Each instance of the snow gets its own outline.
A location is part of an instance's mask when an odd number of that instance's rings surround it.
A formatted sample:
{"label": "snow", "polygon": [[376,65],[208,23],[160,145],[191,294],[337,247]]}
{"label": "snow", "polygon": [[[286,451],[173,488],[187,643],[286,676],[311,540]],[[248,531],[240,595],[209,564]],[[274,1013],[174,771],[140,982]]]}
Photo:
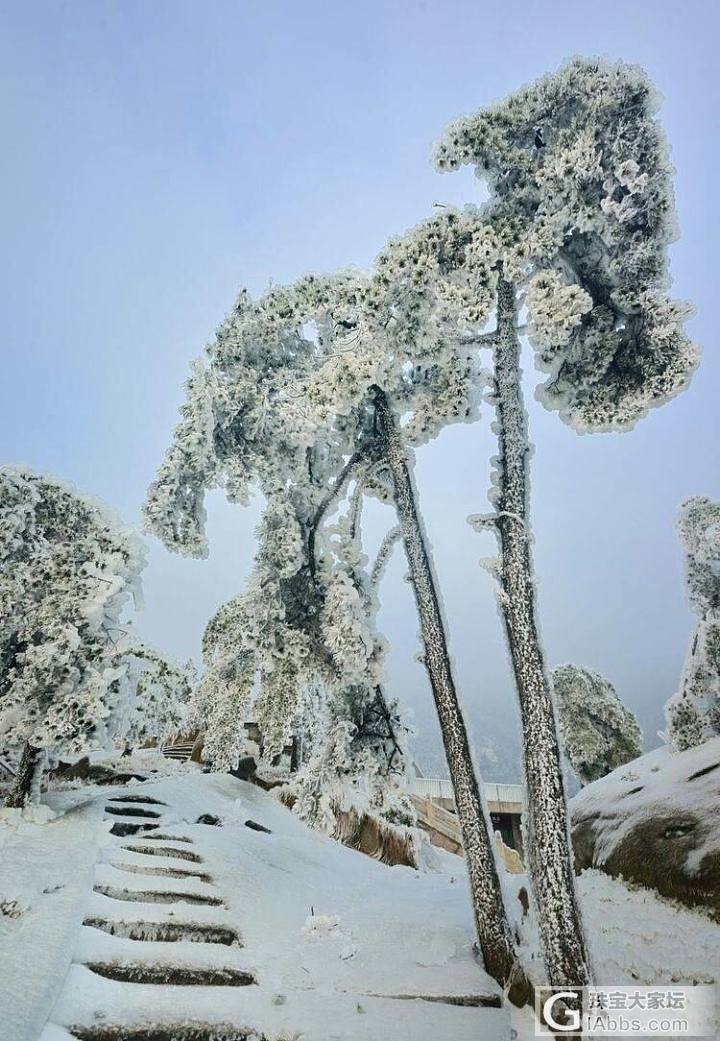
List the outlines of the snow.
{"label": "snow", "polygon": [[[7,1010],[2,1041],[70,1041],[73,1026],[194,1022],[245,1027],[263,1037],[320,1041],[466,1041],[508,1041],[514,1028],[520,1041],[533,1038],[531,1014],[421,1000],[417,995],[440,998],[498,997],[498,988],[472,958],[473,924],[463,861],[449,854],[438,855],[429,872],[383,865],[308,828],[270,794],[229,775],[192,773],[170,775],[143,784],[52,793],[45,800],[56,816],[41,825],[26,816],[1,822],[0,902],[13,899],[27,909],[20,918],[0,917],[0,958],[7,967],[0,978],[0,1007]],[[720,928],[710,920],[592,870],[580,876],[578,888],[599,983],[708,982],[720,978]],[[247,972],[257,981],[247,986],[210,986],[123,982],[92,972],[88,964]],[[112,823],[123,818],[102,813],[105,806],[138,808],[143,804],[118,801],[124,795],[157,799],[159,840],[149,832],[125,838],[109,835]],[[153,892],[217,897],[219,905],[120,899],[92,891],[96,885],[112,885],[119,895]],[[197,933],[179,942],[151,940],[153,928],[194,924]],[[241,944],[201,942],[203,925],[236,930]],[[530,964],[539,942],[531,919],[522,925],[523,953]],[[519,918],[518,890],[526,876],[504,876],[507,899]],[[120,932],[134,930],[137,940],[80,923],[95,916]],[[194,823],[206,812],[222,819],[220,827]],[[271,829],[269,834],[246,827],[247,819]],[[152,857],[127,847],[157,849]]]}
{"label": "snow", "polygon": [[0,823],[0,902],[15,901],[24,911],[17,919],[0,914],[0,1007],[3,1011],[3,1041],[36,1041],[51,1006],[57,996],[77,941],[80,923],[79,909],[92,885],[93,865],[101,832],[102,803],[83,792],[57,794],[52,799],[54,812],[67,811],[46,823],[36,823],[41,816],[33,806],[23,817],[4,815]]}
{"label": "snow", "polygon": [[649,890],[639,887],[631,887],[596,870],[588,870],[579,877],[579,888],[585,919],[589,922],[594,965],[597,969],[597,985],[654,985],[667,982],[690,984],[712,983],[720,980],[720,927],[704,915],[684,909],[670,901],[659,899]]}

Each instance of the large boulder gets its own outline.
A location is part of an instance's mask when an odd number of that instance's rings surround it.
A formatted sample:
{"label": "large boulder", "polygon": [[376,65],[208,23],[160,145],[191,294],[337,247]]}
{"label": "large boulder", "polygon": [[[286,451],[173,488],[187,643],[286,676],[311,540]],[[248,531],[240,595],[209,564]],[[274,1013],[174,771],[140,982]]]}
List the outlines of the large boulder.
{"label": "large boulder", "polygon": [[704,907],[720,919],[720,741],[720,736],[683,752],[674,752],[668,747],[657,749],[619,768],[583,789],[571,802],[571,829],[577,871],[592,867],[655,890],[660,894],[688,905]]}

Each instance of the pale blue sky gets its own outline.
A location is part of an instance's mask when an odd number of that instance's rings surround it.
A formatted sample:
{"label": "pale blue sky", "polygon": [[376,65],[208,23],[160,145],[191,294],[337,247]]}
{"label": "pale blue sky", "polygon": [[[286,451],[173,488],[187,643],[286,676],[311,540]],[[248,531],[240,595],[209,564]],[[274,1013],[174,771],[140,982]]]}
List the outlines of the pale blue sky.
{"label": "pale blue sky", "polygon": [[[718,165],[715,4],[708,2],[467,2],[448,0],[349,3],[108,0],[4,1],[0,37],[2,168],[2,379],[0,383],[0,458],[62,475],[110,502],[132,523],[170,436],[188,368],[242,284],[254,292],[312,269],[369,263],[386,238],[427,215],[434,201],[461,202],[477,197],[470,172],[439,177],[429,165],[430,146],[448,119],[493,100],[578,53],[618,56],[644,64],[666,98],[662,116],[672,145],[682,239],[672,250],[675,293],[698,305],[691,331],[705,347],[705,359],[689,391],[625,435],[578,437],[531,402],[531,431],[535,444],[533,495],[541,619],[550,663],[574,660],[602,670],[639,715],[650,740],[662,723],[662,706],[676,684],[691,625],[673,525],[678,502],[691,493],[720,496],[718,396],[720,366],[715,348],[717,206],[711,193]],[[489,456],[493,449],[487,415],[479,425],[449,431],[419,454],[418,482],[445,596],[457,668],[474,735],[505,739],[516,728],[514,699],[489,580],[474,563],[491,548],[463,523],[468,513],[484,511]],[[211,557],[202,563],[177,559],[152,540],[141,631],[170,653],[197,656],[201,629],[216,606],[241,588],[252,557],[257,508],[230,507],[214,496],[210,508]],[[423,748],[433,741],[432,713],[424,672],[414,661],[417,625],[399,557],[386,578],[382,624],[393,645],[389,669],[392,690],[415,708]],[[488,773],[508,778],[516,767],[507,761]],[[536,381],[528,358],[528,388]]]}

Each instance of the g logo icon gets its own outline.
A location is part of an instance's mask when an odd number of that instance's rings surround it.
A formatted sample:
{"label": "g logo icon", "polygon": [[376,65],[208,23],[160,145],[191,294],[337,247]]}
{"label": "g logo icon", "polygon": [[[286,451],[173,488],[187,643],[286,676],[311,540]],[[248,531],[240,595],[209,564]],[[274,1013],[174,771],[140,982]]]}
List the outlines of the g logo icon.
{"label": "g logo icon", "polygon": [[580,1009],[576,1007],[579,1003],[579,993],[571,990],[554,990],[550,988],[539,988],[548,995],[537,1002],[536,1012],[540,1021],[536,1026],[536,1034],[548,1035],[552,1033],[569,1034],[576,1034],[580,1031],[582,1018]]}

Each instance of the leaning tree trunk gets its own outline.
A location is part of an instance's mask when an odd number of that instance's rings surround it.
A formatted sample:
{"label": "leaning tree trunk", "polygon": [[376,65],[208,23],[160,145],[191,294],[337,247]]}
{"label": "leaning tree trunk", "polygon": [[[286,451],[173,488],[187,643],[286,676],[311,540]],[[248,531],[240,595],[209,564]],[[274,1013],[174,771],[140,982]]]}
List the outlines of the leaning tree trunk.
{"label": "leaning tree trunk", "polygon": [[38,786],[42,774],[44,763],[44,751],[26,742],[19,765],[15,781],[6,801],[6,807],[23,808],[30,801],[35,790]]}
{"label": "leaning tree trunk", "polygon": [[506,988],[512,983],[520,1004],[527,999],[524,977],[518,965],[504,907],[489,825],[483,807],[452,671],[445,629],[428,546],[421,523],[409,464],[403,443],[385,393],[377,387],[373,389],[382,459],[387,462],[394,483],[394,502],[401,530],[419,615],[425,651],[425,662],[433,692],[454,793],[468,871],[477,935],[487,971]]}
{"label": "leaning tree trunk", "polygon": [[515,291],[511,284],[501,279],[499,286],[497,332],[494,339],[495,399],[499,448],[498,474],[499,478],[495,518],[501,549],[499,599],[511,655],[521,714],[528,810],[528,858],[549,982],[554,986],[582,987],[590,982],[589,962],[575,887],[558,735],[553,701],[537,627],[533,566],[531,557],[528,500],[528,469],[530,450],[522,393]]}

